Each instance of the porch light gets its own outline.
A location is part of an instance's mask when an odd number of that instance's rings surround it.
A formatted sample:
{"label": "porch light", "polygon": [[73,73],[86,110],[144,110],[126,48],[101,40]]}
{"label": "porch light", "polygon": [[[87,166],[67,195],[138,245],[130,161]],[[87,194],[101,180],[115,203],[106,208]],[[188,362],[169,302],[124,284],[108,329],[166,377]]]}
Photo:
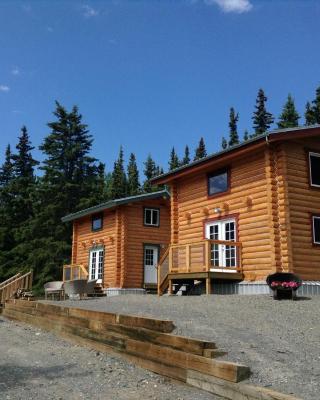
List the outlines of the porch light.
{"label": "porch light", "polygon": [[222,211],[220,207],[216,207],[215,209],[214,207],[214,212],[217,213],[221,213],[221,211]]}

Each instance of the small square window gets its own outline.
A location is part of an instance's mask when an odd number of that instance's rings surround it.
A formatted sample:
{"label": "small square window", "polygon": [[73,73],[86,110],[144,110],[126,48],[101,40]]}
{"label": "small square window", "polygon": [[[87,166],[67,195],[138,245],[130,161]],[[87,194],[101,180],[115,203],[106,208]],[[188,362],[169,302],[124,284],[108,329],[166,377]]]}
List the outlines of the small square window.
{"label": "small square window", "polygon": [[312,216],[313,234],[313,243],[319,245],[320,245],[320,216]]}
{"label": "small square window", "polygon": [[101,230],[103,226],[103,215],[101,214],[97,214],[93,216],[92,217],[92,231],[94,231]]}
{"label": "small square window", "polygon": [[228,191],[229,187],[229,171],[226,169],[224,169],[208,175],[208,195],[210,196],[214,195]]}
{"label": "small square window", "polygon": [[311,186],[318,187],[320,187],[320,153],[317,153],[309,152],[309,158],[310,178],[310,182]]}
{"label": "small square window", "polygon": [[145,208],[144,211],[144,225],[149,226],[159,226],[160,212],[160,210],[159,209],[151,208]]}

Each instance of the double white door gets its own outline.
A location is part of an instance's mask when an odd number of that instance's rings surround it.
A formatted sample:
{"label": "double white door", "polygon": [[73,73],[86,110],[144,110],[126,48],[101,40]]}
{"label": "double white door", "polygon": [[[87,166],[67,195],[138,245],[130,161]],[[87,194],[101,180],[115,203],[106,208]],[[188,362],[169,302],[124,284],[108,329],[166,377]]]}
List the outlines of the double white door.
{"label": "double white door", "polygon": [[159,258],[159,250],[158,246],[148,245],[147,244],[144,248],[144,283],[147,284],[157,284],[157,266]]}
{"label": "double white door", "polygon": [[103,278],[104,262],[104,250],[102,249],[93,249],[90,251],[89,266],[89,278],[92,280],[96,279],[98,283],[102,283]]}
{"label": "double white door", "polygon": [[[236,246],[225,244],[211,244],[211,265],[212,269],[219,268],[230,268],[230,271],[235,271],[231,269],[237,266],[237,255]],[[232,242],[236,241],[236,223],[234,219],[227,219],[223,220],[211,222],[206,225],[206,238],[211,240],[228,241]]]}

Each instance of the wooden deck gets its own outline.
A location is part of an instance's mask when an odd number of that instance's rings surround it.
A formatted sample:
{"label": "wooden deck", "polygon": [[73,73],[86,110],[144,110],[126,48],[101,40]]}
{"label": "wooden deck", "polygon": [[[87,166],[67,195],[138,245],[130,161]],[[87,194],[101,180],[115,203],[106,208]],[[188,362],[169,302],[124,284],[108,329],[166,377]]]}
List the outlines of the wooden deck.
{"label": "wooden deck", "polygon": [[212,240],[204,239],[205,240],[190,243],[177,245],[178,244],[170,245],[166,252],[160,261],[158,267],[158,294],[160,295],[164,293],[166,289],[171,292],[172,285],[175,281],[194,280],[206,280],[206,293],[211,294],[211,280],[217,280],[240,281],[243,279],[242,266],[242,246],[241,242]]}

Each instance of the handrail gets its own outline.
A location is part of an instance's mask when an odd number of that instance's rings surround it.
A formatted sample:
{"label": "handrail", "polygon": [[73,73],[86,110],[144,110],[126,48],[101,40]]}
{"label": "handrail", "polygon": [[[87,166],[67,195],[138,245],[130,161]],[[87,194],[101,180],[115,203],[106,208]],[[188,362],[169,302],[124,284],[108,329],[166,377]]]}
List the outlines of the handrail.
{"label": "handrail", "polygon": [[7,284],[19,277],[21,274],[20,272],[11,277],[1,283],[0,284],[0,289],[6,285]]}
{"label": "handrail", "polygon": [[21,276],[19,276],[15,279],[10,281],[0,288],[0,304],[3,304],[8,300],[15,294],[18,289],[22,289],[31,290],[32,288],[33,275],[33,271],[31,269],[30,271]]}
{"label": "handrail", "polygon": [[169,270],[169,266],[170,265],[166,266],[165,262],[170,255],[171,250],[169,245],[168,247],[163,255],[160,260],[157,266],[157,290],[159,297],[162,293],[162,292],[161,288],[167,277]]}

